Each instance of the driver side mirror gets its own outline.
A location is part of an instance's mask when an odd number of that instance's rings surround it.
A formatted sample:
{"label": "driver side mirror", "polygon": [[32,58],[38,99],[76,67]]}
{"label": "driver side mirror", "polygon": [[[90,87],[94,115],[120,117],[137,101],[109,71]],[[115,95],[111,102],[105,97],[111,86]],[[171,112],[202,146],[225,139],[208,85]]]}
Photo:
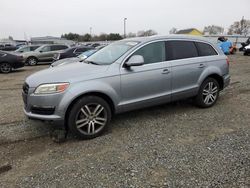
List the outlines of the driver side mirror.
{"label": "driver side mirror", "polygon": [[144,60],[143,56],[139,55],[134,55],[131,57],[130,58],[125,64],[126,67],[136,66],[140,66],[144,64]]}

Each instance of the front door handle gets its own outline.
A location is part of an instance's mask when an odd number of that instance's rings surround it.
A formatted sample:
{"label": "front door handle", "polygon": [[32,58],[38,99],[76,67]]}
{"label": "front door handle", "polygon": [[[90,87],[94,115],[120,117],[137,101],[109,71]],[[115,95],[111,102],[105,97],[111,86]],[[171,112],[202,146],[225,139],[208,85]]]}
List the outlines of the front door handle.
{"label": "front door handle", "polygon": [[170,70],[168,69],[163,69],[162,74],[169,74],[170,72]]}

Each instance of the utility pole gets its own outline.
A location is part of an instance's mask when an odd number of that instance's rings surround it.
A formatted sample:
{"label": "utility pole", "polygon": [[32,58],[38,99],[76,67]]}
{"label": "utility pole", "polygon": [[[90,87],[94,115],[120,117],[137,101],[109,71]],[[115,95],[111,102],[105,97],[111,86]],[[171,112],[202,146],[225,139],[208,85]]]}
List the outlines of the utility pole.
{"label": "utility pole", "polygon": [[124,18],[124,38],[126,38],[126,22],[127,18]]}

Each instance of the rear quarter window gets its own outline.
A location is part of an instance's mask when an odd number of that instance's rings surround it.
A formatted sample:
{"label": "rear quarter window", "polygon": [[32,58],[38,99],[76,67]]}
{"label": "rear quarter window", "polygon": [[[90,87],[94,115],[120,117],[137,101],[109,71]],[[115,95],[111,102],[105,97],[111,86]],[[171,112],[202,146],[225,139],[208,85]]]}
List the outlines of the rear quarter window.
{"label": "rear quarter window", "polygon": [[209,56],[218,55],[218,54],[213,47],[209,44],[204,43],[200,42],[195,42],[195,43],[197,47],[199,56]]}
{"label": "rear quarter window", "polygon": [[194,43],[195,42],[189,41],[167,41],[166,44],[166,56],[167,60],[173,60],[184,59],[189,58],[198,57],[198,52],[196,47]]}

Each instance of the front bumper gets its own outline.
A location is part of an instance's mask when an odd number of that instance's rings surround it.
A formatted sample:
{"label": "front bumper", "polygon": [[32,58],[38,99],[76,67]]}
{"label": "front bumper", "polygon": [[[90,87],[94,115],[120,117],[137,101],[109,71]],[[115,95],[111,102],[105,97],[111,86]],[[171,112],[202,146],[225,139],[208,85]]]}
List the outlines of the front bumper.
{"label": "front bumper", "polygon": [[38,120],[47,121],[51,121],[64,122],[65,110],[65,106],[61,105],[62,97],[63,99],[63,94],[59,94],[41,95],[34,95],[34,88],[25,88],[25,86],[24,86],[22,94],[24,105],[23,111],[28,118]]}

